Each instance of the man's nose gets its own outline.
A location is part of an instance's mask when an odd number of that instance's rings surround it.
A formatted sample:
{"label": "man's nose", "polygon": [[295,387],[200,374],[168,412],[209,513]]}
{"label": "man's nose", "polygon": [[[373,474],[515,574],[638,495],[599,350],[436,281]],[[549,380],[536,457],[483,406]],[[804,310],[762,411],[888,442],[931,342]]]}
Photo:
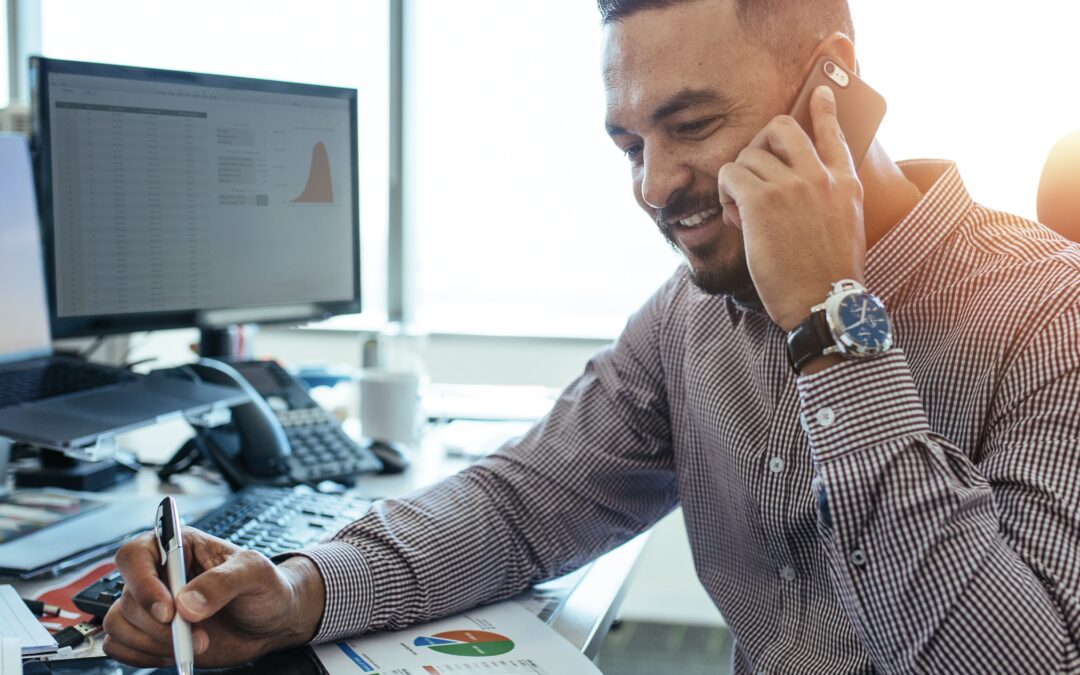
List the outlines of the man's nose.
{"label": "man's nose", "polygon": [[690,187],[693,176],[692,170],[673,153],[657,149],[652,151],[646,150],[643,159],[643,170],[640,190],[643,201],[652,208],[657,209],[665,208],[674,202],[680,192]]}

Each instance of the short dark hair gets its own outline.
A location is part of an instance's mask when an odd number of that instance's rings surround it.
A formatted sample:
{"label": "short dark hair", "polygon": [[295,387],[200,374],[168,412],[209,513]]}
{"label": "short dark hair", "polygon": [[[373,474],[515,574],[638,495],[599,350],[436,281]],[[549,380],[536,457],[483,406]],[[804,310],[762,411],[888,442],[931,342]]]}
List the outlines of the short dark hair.
{"label": "short dark hair", "polygon": [[[751,42],[764,45],[780,63],[796,69],[803,64],[819,41],[834,32],[841,32],[854,41],[854,29],[847,0],[733,0],[742,26]],[[666,8],[670,6],[700,0],[596,0],[604,24],[611,24],[643,10]]]}

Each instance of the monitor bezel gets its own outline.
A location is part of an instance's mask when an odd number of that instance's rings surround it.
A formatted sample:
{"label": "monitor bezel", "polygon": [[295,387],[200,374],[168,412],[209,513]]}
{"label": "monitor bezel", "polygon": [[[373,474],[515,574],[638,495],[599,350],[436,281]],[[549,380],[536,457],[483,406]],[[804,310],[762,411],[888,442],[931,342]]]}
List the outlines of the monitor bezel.
{"label": "monitor bezel", "polygon": [[[54,339],[184,328],[214,329],[228,326],[208,322],[206,316],[227,313],[249,314],[254,317],[264,314],[274,318],[258,318],[255,322],[262,324],[298,324],[325,319],[335,315],[360,313],[361,309],[361,258],[359,218],[358,114],[356,89],[224,75],[68,60],[31,56],[30,62],[31,104],[31,146],[37,187],[51,330]],[[186,310],[92,316],[60,317],[58,313],[53,212],[53,197],[48,76],[53,73],[145,80],[169,83],[343,99],[348,102],[349,114],[353,272],[353,297],[349,299],[245,306],[209,307]]]}

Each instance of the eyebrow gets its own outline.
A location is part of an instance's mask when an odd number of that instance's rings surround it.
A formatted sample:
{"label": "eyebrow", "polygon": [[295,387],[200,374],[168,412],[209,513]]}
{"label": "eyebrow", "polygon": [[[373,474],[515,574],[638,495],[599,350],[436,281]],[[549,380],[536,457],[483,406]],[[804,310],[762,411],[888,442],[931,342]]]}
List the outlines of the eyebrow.
{"label": "eyebrow", "polygon": [[[727,96],[710,89],[688,89],[681,90],[653,111],[650,116],[652,123],[659,123],[665,119],[689,108],[701,105],[719,105],[726,108],[731,106],[731,101]],[[608,135],[628,133],[625,128],[607,123],[606,128]]]}

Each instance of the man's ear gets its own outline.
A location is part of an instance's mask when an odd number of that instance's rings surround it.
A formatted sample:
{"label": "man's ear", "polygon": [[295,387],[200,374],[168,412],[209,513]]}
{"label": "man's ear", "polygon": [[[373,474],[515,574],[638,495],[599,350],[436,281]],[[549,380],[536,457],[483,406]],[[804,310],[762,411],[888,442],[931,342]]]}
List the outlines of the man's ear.
{"label": "man's ear", "polygon": [[814,63],[822,56],[829,56],[840,60],[847,69],[858,74],[858,65],[855,55],[855,50],[852,40],[842,32],[834,32],[822,39],[817,45],[807,61],[805,62],[800,80],[805,79]]}

